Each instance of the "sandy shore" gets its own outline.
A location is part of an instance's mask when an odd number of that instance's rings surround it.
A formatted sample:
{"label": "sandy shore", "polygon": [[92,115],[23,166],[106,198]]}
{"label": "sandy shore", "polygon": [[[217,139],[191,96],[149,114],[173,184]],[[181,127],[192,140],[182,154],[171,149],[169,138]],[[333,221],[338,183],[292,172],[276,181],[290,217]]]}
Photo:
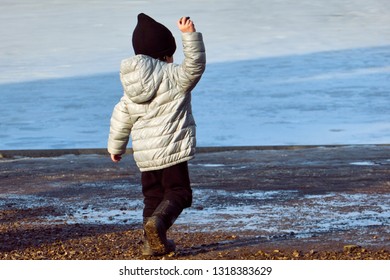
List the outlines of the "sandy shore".
{"label": "sandy shore", "polygon": [[[176,241],[177,249],[175,253],[159,258],[176,259],[390,259],[390,146],[385,145],[357,146],[293,147],[262,147],[199,149],[197,156],[189,165],[194,193],[194,202],[192,208],[186,209],[169,232],[169,237]],[[0,259],[143,259],[140,253],[142,242],[141,218],[142,204],[139,182],[140,175],[131,156],[127,156],[120,165],[111,163],[103,150],[81,150],[53,151],[0,151]]]}

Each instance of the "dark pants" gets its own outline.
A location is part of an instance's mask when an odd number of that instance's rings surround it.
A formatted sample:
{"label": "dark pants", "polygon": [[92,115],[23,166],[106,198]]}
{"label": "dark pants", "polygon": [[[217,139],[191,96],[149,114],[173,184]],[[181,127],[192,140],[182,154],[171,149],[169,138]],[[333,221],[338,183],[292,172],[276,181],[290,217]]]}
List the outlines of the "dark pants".
{"label": "dark pants", "polygon": [[165,200],[169,201],[179,208],[183,209],[191,206],[192,202],[192,191],[190,186],[190,182],[187,161],[173,166],[159,170],[141,172],[142,182],[142,190],[144,197],[144,206],[143,217],[151,217],[153,213],[160,203]]}

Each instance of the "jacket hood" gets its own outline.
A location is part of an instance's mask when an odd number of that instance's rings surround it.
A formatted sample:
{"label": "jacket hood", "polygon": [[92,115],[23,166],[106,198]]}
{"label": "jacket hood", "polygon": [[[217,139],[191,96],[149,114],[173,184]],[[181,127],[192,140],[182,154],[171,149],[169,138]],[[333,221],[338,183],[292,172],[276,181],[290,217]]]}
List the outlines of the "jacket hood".
{"label": "jacket hood", "polygon": [[145,55],[136,55],[136,56],[123,60],[121,64],[120,75],[125,94],[131,101],[138,104],[148,102],[154,97],[163,78],[162,68],[165,63]]}

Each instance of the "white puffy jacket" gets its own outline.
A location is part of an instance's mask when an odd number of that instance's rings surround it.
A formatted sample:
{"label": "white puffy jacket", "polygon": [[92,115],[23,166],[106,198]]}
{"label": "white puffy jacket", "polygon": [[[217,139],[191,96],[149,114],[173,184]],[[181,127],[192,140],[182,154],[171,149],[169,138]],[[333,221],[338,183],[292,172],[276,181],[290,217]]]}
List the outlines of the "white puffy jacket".
{"label": "white puffy jacket", "polygon": [[202,34],[197,32],[182,33],[182,40],[185,59],[181,65],[163,62],[144,55],[137,55],[122,61],[120,71],[120,76],[124,90],[124,95],[114,109],[112,113],[110,131],[108,142],[108,150],[110,154],[124,154],[131,134],[134,157],[138,167],[142,171],[156,170],[164,168],[189,160],[194,156],[196,143],[195,132],[195,122],[192,114],[191,103],[191,91],[199,81],[205,69],[206,57]]}

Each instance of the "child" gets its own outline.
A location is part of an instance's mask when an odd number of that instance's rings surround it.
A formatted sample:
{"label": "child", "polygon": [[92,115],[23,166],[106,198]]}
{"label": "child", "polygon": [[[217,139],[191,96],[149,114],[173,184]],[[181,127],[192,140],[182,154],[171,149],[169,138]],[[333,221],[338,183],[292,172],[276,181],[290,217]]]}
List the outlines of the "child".
{"label": "child", "polygon": [[172,225],[183,209],[191,206],[192,196],[187,162],[194,157],[196,141],[195,134],[195,122],[192,114],[191,103],[191,91],[199,81],[205,69],[205,50],[201,33],[197,32],[193,23],[188,17],[182,17],[177,24],[182,34],[183,49],[185,58],[181,65],[173,64],[173,55],[176,49],[175,39],[167,28],[150,17],[142,13],[138,15],[138,22],[133,34],[132,40],[135,56],[121,61],[120,76],[124,91],[124,95],[114,109],[111,119],[110,135],[108,141],[108,150],[114,162],[119,162],[126,149],[131,132],[134,159],[141,172],[142,190],[144,197],[143,221],[144,231],[144,245],[142,249],[143,255],[163,255],[175,250],[174,242],[166,239],[166,232]]}

